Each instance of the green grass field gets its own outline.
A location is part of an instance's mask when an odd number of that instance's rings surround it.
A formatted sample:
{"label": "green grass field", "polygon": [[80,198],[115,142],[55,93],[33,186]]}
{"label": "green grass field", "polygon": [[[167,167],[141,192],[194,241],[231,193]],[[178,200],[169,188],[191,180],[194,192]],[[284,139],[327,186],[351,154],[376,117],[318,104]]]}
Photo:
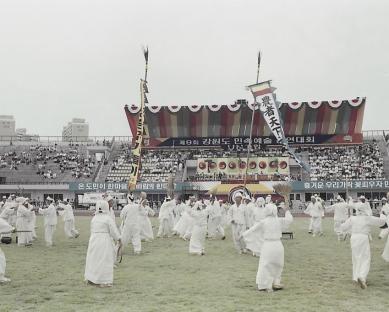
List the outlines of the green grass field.
{"label": "green grass field", "polygon": [[177,238],[165,239],[158,239],[151,243],[143,243],[143,254],[139,256],[131,255],[131,245],[124,256],[123,261],[115,271],[114,287],[110,289],[102,289],[84,285],[83,278],[85,259],[89,234],[90,217],[77,217],[76,222],[81,234],[80,238],[71,241],[64,237],[62,220],[58,225],[55,237],[56,245],[52,248],[45,248],[43,240],[42,218],[38,219],[38,240],[33,247],[18,247],[14,244],[1,246],[7,258],[7,275],[13,280],[10,284],[0,286],[0,311],[204,311],[376,311],[389,311],[389,264],[385,263],[380,256],[385,242],[376,239],[378,230],[374,232],[374,240],[372,244],[372,265],[368,280],[369,286],[367,290],[362,290],[351,282],[351,253],[348,241],[338,242],[332,230],[332,220],[328,218],[324,221],[325,236],[313,238],[306,233],[308,219],[302,218],[296,219],[292,227],[295,234],[295,240],[284,240],[285,252],[285,265],[283,279],[285,290],[268,294],[256,291],[255,279],[258,263],[258,259],[248,255],[239,256],[234,249],[229,230],[226,241],[206,241],[206,257],[188,255],[188,243]]}

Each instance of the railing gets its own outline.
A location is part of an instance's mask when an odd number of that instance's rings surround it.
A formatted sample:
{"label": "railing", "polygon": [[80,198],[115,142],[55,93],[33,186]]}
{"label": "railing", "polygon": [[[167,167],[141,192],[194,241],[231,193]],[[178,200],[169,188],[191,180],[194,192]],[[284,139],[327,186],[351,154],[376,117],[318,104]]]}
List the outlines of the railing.
{"label": "railing", "polygon": [[366,139],[384,139],[387,134],[389,134],[389,130],[364,130],[366,131],[362,131],[364,141]]}

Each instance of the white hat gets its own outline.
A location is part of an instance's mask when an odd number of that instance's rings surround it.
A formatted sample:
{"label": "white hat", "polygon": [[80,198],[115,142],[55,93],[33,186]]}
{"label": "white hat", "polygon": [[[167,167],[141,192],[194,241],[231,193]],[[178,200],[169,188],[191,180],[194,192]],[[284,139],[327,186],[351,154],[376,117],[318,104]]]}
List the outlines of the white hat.
{"label": "white hat", "polygon": [[380,200],[385,201],[387,201],[387,199],[388,198],[384,197]]}
{"label": "white hat", "polygon": [[241,192],[237,192],[234,196],[234,200],[235,199],[238,197],[239,197],[243,198],[243,194]]}
{"label": "white hat", "polygon": [[113,200],[113,197],[109,195],[104,199],[108,202],[111,200]]}
{"label": "white hat", "polygon": [[364,195],[362,195],[358,198],[361,199],[366,199]]}
{"label": "white hat", "polygon": [[45,199],[49,201],[54,201],[54,199],[49,196]]}
{"label": "white hat", "polygon": [[109,207],[108,202],[104,200],[101,200],[96,203],[96,213],[107,213],[105,214],[109,213]]}
{"label": "white hat", "polygon": [[8,197],[4,196],[1,198],[5,199]]}

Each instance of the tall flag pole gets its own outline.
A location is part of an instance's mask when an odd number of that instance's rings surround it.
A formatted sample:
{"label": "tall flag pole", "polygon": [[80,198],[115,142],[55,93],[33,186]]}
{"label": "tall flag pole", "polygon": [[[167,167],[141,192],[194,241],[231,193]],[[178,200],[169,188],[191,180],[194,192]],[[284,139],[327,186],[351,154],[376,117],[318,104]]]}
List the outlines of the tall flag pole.
{"label": "tall flag pole", "polygon": [[137,126],[137,130],[134,149],[132,151],[133,160],[132,162],[129,182],[128,183],[128,187],[131,191],[135,190],[140,169],[141,163],[141,153],[143,140],[144,126],[144,122],[145,106],[148,102],[146,94],[149,93],[147,85],[148,62],[149,52],[148,47],[143,48],[143,52],[145,59],[145,72],[144,79],[141,79],[140,84],[141,105],[140,110]]}
{"label": "tall flag pole", "polygon": [[[257,105],[257,103],[255,99],[254,100],[254,101],[251,119],[250,135],[249,140],[247,155],[246,160],[246,164],[244,180],[244,187],[246,187],[247,181],[247,176],[249,164],[249,159],[251,150],[252,140],[252,133],[254,120],[254,116]],[[259,79],[259,75],[261,60],[261,53],[259,50],[258,54],[257,63],[257,70],[256,83],[258,84]]]}
{"label": "tall flag pole", "polygon": [[253,95],[255,103],[259,105],[259,110],[277,141],[277,143],[282,145],[286,150],[291,158],[292,158],[296,161],[298,165],[308,172],[311,170],[303,161],[298,158],[295,154],[289,147],[284,131],[279,109],[279,103],[276,102],[276,98],[274,92],[275,88],[271,87],[271,82],[270,80],[251,85],[247,87]]}

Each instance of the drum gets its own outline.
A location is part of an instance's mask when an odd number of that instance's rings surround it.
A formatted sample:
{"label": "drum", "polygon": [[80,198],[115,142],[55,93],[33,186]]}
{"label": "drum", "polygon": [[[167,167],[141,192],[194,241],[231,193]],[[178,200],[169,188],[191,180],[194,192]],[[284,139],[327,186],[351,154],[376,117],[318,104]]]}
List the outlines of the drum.
{"label": "drum", "polygon": [[12,240],[12,238],[10,237],[2,237],[1,239],[1,243],[6,244],[11,244]]}

